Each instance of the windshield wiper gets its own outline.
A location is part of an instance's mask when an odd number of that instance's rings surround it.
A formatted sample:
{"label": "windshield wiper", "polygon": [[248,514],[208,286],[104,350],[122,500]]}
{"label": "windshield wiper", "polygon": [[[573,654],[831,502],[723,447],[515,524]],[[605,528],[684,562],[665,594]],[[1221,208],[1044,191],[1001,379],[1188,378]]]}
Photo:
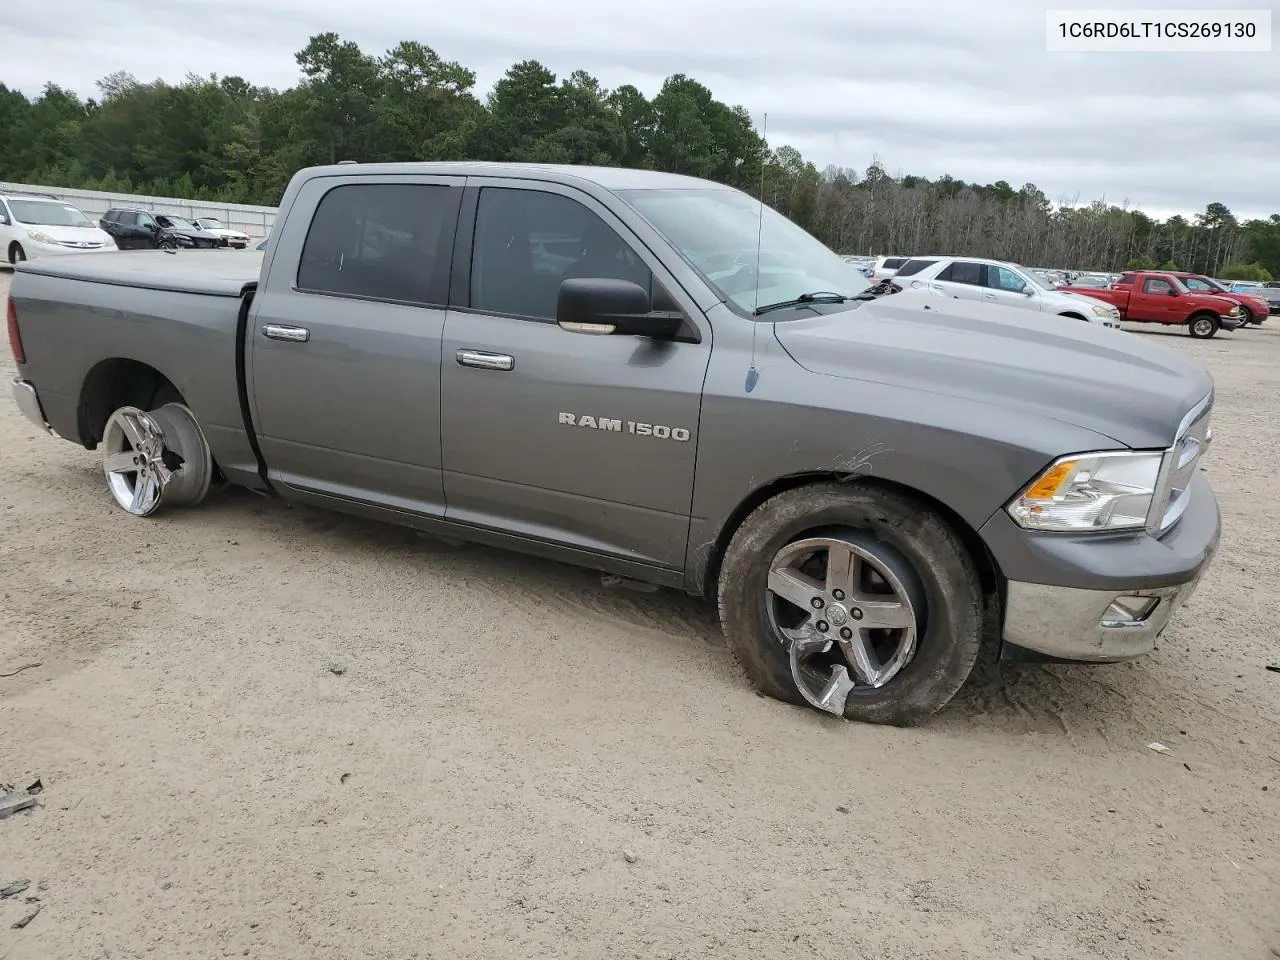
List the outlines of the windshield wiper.
{"label": "windshield wiper", "polygon": [[804,293],[794,299],[761,306],[754,311],[754,315],[760,315],[771,311],[805,305],[813,303],[840,303],[862,298],[860,297],[852,297],[837,293],[824,291]]}

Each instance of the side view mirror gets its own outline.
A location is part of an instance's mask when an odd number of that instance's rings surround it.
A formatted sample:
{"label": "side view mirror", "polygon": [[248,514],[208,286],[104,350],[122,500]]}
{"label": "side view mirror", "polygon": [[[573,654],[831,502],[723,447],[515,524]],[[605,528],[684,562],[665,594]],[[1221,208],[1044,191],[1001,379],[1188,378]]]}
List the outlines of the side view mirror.
{"label": "side view mirror", "polygon": [[1023,287],[1021,291],[1024,296],[1031,297],[1035,296],[1036,291],[1032,286],[1028,285]]}
{"label": "side view mirror", "polygon": [[11,225],[11,221],[7,215],[8,214],[0,213],[0,225]]}
{"label": "side view mirror", "polygon": [[644,288],[630,281],[608,278],[570,278],[560,285],[557,307],[557,324],[568,332],[597,335],[639,336],[662,339],[674,336],[682,325],[683,317],[676,311],[654,311],[649,294]]}
{"label": "side view mirror", "polygon": [[1179,296],[1179,292],[1174,288],[1170,288],[1166,294],[1171,297],[1175,297]]}

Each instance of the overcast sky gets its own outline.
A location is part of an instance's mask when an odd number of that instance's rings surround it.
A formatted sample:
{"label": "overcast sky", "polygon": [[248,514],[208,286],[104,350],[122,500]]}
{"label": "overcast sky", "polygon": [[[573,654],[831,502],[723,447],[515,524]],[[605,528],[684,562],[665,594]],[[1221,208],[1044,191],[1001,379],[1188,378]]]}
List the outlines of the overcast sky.
{"label": "overcast sky", "polygon": [[[1045,52],[1045,6],[1021,0],[988,0],[978,5],[939,0],[838,2],[834,0],[547,0],[468,0],[464,3],[420,5],[394,0],[41,0],[0,4],[0,81],[35,96],[47,80],[95,96],[95,81],[116,69],[178,83],[187,72],[240,75],[255,83],[286,88],[299,78],[293,55],[312,34],[331,30],[377,54],[403,39],[417,40],[477,71],[481,97],[508,66],[521,59],[538,59],[560,75],[584,68],[608,87],[630,82],[652,97],[666,76],[680,71],[708,85],[718,99],[747,107],[759,124],[767,111],[770,145],[792,144],[815,163],[865,168],[876,154],[890,172],[1038,185],[1053,200],[1128,202],[1156,216],[1196,212],[1212,201],[1224,202],[1241,218],[1280,212],[1280,52],[1223,54],[1066,54]],[[1057,0],[1053,8],[1100,6]],[[1163,0],[1160,9],[1197,5]],[[1201,8],[1228,5],[1201,0]]]}

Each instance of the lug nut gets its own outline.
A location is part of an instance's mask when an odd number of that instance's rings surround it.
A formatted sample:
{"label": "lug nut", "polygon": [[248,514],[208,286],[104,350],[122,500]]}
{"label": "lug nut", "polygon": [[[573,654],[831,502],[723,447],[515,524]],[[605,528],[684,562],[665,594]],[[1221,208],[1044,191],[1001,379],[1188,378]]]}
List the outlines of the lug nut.
{"label": "lug nut", "polygon": [[820,620],[816,623],[816,627],[819,632],[827,632],[829,629],[829,625],[825,620]]}
{"label": "lug nut", "polygon": [[852,638],[853,634],[850,628],[845,627],[840,630],[840,635],[843,639],[848,640]]}
{"label": "lug nut", "polygon": [[844,591],[839,589],[836,589],[832,591],[833,598],[838,601],[843,600],[845,596]]}
{"label": "lug nut", "polygon": [[818,597],[814,597],[811,601],[812,607],[816,609],[820,609],[824,606],[824,602],[822,598]]}
{"label": "lug nut", "polygon": [[857,620],[861,620],[863,617],[863,613],[861,609],[855,607],[850,609],[850,615],[853,619]]}

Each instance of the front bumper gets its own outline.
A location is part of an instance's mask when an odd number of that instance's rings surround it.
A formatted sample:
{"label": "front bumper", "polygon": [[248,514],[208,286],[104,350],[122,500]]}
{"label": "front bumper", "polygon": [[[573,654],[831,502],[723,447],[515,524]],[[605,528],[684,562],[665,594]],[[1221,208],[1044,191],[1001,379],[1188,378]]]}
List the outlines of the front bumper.
{"label": "front bumper", "polygon": [[1220,541],[1221,521],[1217,500],[1202,473],[1194,480],[1188,507],[1179,522],[1161,538],[1140,534],[1119,536],[1095,535],[1029,534],[1017,527],[1002,511],[984,526],[982,534],[1008,579],[1002,636],[1007,645],[1049,658],[1078,662],[1106,663],[1132,659],[1149,652],[1176,612],[1194,592],[1210,566]]}
{"label": "front bumper", "polygon": [[35,387],[31,382],[20,378],[15,378],[12,382],[12,393],[19,410],[30,420],[42,429],[53,435],[55,433],[47,421]]}
{"label": "front bumper", "polygon": [[28,241],[24,246],[24,251],[29,259],[38,259],[68,255],[79,255],[118,252],[118,248],[114,243],[104,245],[100,247],[75,247],[59,244],[53,245]]}

